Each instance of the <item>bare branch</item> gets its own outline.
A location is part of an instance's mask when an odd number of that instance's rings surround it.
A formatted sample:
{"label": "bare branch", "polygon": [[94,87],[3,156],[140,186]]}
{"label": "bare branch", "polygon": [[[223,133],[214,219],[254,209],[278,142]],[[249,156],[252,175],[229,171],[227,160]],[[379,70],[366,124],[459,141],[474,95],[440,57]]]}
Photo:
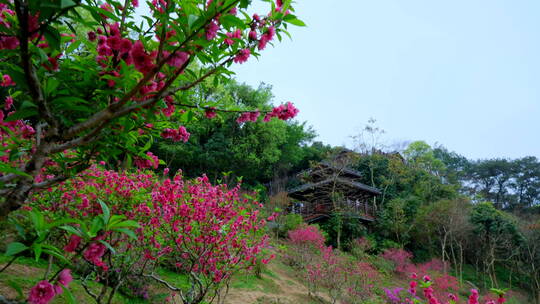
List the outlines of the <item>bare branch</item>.
{"label": "bare branch", "polygon": [[180,288],[176,287],[172,285],[168,282],[156,276],[152,273],[153,274],[143,274],[144,277],[147,277],[152,279],[164,285],[169,289],[173,291],[181,292],[184,291]]}

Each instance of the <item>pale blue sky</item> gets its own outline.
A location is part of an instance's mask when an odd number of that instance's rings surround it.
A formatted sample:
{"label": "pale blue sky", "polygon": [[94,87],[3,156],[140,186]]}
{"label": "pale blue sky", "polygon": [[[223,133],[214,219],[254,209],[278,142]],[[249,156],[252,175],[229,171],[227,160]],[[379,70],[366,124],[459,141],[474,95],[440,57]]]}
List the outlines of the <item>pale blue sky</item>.
{"label": "pale blue sky", "polygon": [[431,144],[438,142],[470,158],[540,156],[540,0],[458,0],[449,1],[415,0],[297,0],[297,15],[307,23],[308,28],[292,28],[293,41],[287,39],[264,51],[259,61],[253,58],[247,63],[235,68],[238,80],[255,86],[262,82],[273,85],[277,103],[292,100],[301,111],[298,118],[313,126],[319,134],[319,140],[333,145],[350,144],[349,136],[356,134],[371,116],[377,119],[379,126],[387,131],[385,137],[388,142],[407,140],[425,140]]}

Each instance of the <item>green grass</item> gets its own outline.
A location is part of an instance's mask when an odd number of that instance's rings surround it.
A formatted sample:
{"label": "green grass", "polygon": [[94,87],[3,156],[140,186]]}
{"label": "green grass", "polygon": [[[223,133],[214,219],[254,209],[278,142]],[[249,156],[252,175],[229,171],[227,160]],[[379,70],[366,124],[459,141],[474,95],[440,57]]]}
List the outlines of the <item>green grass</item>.
{"label": "green grass", "polygon": [[263,269],[263,276],[260,278],[250,273],[243,274],[239,274],[233,278],[231,286],[233,288],[251,290],[258,290],[267,293],[275,293],[279,292],[279,287],[274,281],[278,276],[274,273],[267,269]]}

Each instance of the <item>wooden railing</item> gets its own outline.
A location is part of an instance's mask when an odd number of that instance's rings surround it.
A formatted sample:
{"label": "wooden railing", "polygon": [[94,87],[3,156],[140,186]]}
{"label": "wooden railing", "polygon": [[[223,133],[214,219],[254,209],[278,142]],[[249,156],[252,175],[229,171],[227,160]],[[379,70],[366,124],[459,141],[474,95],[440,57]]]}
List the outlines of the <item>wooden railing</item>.
{"label": "wooden railing", "polygon": [[[317,203],[313,202],[303,202],[301,203],[295,203],[291,209],[291,212],[300,214],[305,217],[310,217],[316,215],[331,215],[334,209],[334,205],[330,202],[321,202]],[[343,201],[338,203],[339,213],[346,214],[352,216],[358,216],[371,219],[374,219],[375,215],[374,208],[370,204],[365,202],[351,201]]]}

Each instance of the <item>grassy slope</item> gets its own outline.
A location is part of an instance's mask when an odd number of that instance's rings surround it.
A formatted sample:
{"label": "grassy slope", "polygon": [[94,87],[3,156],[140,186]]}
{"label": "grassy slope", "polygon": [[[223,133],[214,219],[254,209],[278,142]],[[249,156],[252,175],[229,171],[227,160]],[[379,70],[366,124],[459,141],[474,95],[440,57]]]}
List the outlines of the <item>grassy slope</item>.
{"label": "grassy slope", "polygon": [[[305,304],[328,303],[329,299],[323,294],[317,299],[309,297],[307,288],[301,280],[301,274],[286,265],[278,258],[271,263],[263,272],[260,279],[251,274],[242,274],[235,276],[225,304],[293,304],[300,303]],[[27,295],[28,291],[43,275],[47,266],[47,262],[42,260],[38,262],[28,258],[21,258],[9,268],[0,275],[0,294],[12,299],[18,297],[22,299]],[[114,298],[113,303],[163,303],[169,293],[161,286],[155,285],[150,287],[151,297],[149,301],[130,299],[118,294]],[[185,287],[187,283],[185,276],[161,268],[158,273],[162,278],[176,286]],[[84,290],[79,281],[76,280],[69,286],[78,303],[94,303]],[[397,276],[386,273],[380,286],[407,286],[407,280]],[[465,280],[477,281],[479,279],[471,269],[466,269],[464,276]],[[518,294],[516,298],[512,299],[507,303],[527,303],[524,297]],[[55,298],[54,303],[67,303],[65,294]],[[467,294],[469,286],[464,286],[460,292],[462,300]],[[0,264],[5,264],[9,258],[0,255]],[[101,286],[97,283],[91,283],[90,287],[96,290]],[[23,297],[20,297],[15,285],[20,286]]]}

